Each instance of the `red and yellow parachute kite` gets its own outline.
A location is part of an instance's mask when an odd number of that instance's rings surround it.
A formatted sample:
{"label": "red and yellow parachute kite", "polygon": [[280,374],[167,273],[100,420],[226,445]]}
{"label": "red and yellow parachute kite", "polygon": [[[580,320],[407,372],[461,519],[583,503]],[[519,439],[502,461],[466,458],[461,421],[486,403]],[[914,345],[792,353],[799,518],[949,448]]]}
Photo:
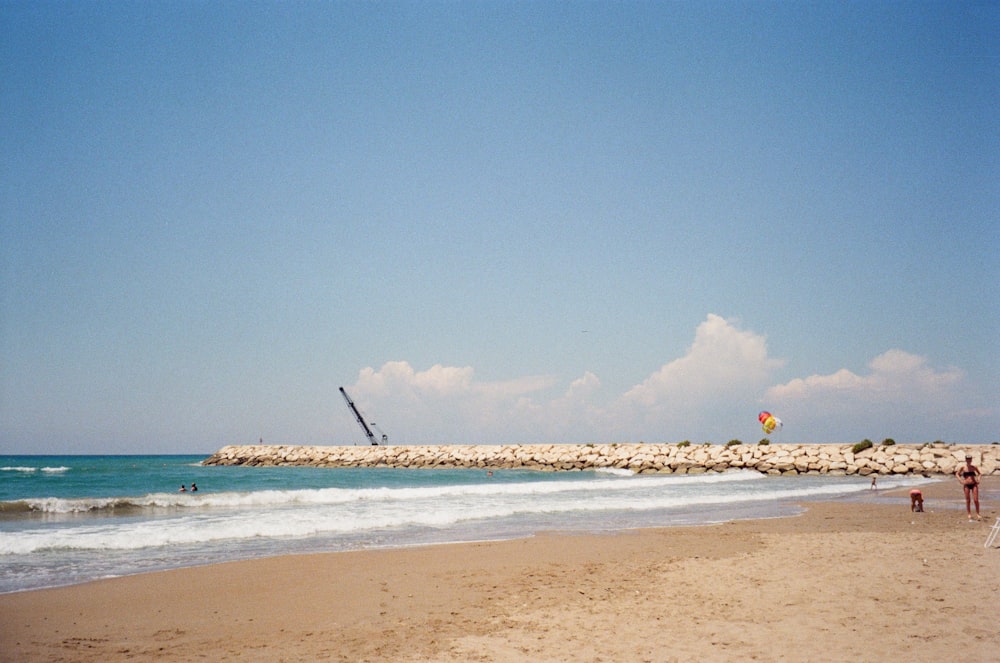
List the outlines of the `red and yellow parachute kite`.
{"label": "red and yellow parachute kite", "polygon": [[767,411],[761,411],[758,416],[758,419],[762,425],[762,429],[766,434],[770,434],[776,430],[781,428],[783,425],[782,421],[769,412]]}

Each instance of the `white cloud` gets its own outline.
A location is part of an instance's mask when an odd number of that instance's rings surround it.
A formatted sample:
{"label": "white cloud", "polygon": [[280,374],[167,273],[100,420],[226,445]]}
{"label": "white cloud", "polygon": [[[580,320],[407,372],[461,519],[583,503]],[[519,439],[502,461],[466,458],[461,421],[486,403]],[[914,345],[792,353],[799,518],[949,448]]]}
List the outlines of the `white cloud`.
{"label": "white cloud", "polygon": [[683,356],[672,359],[623,394],[604,394],[600,378],[589,370],[569,382],[558,396],[548,394],[559,382],[554,376],[536,375],[500,381],[479,381],[472,368],[436,365],[420,372],[405,361],[388,362],[378,369],[364,368],[349,391],[398,443],[538,443],[545,442],[724,441],[736,437],[752,443],[763,435],[755,418],[762,403],[783,419],[786,425],[776,442],[840,442],[893,437],[902,443],[938,439],[979,442],[974,431],[991,430],[988,422],[997,420],[997,404],[969,398],[971,388],[959,368],[934,369],[926,358],[894,348],[874,358],[864,376],[842,369],[827,375],[814,375],[771,386],[773,375],[785,362],[769,355],[765,336],[739,328],[736,322],[711,314],[695,329],[694,341]]}
{"label": "white cloud", "polygon": [[937,408],[954,405],[956,387],[964,378],[964,372],[954,367],[939,372],[930,367],[926,358],[893,348],[869,362],[870,374],[861,377],[846,369],[842,369],[830,375],[817,375],[792,380],[786,384],[773,386],[767,391],[766,398],[775,401],[804,401],[818,403],[841,403],[855,406],[859,404],[886,403],[898,406],[911,406],[916,403]]}
{"label": "white cloud", "polygon": [[426,371],[416,372],[407,361],[393,361],[385,363],[378,371],[370,367],[362,369],[355,387],[358,392],[375,397],[389,394],[414,399],[423,396],[441,397],[467,392],[472,381],[473,371],[472,367],[446,367],[436,364]]}
{"label": "white cloud", "polygon": [[360,370],[358,381],[348,389],[357,402],[370,410],[372,417],[382,417],[385,429],[392,422],[394,428],[406,432],[399,441],[405,443],[486,443],[511,441],[505,435],[518,434],[517,427],[513,425],[513,416],[522,406],[526,395],[551,387],[556,381],[550,376],[528,376],[502,381],[476,381],[472,367],[456,367],[435,365],[424,371],[416,371],[407,361],[391,361],[376,369],[369,367]]}
{"label": "white cloud", "polygon": [[627,437],[651,440],[667,440],[722,441],[754,432],[751,425],[756,405],[774,371],[785,363],[769,356],[765,337],[750,331],[739,329],[735,322],[710,313],[696,330],[694,341],[683,356],[667,363],[641,383],[628,390],[615,404],[615,411],[627,418],[618,421],[618,430]]}
{"label": "white cloud", "polygon": [[[539,393],[557,384],[552,376],[531,376],[496,382],[477,382],[472,368],[436,366],[417,372],[405,361],[388,362],[380,369],[364,368],[352,390],[359,402],[370,403],[373,410],[392,412],[401,428],[414,432],[412,442],[455,441],[499,442],[677,440],[687,436],[725,435],[735,416],[751,420],[750,414],[770,375],[783,362],[769,358],[764,337],[741,329],[718,315],[710,315],[696,330],[694,342],[685,356],[668,363],[622,396],[600,399],[601,380],[589,370],[569,384],[561,396],[545,400]],[[703,430],[709,421],[711,431]]]}
{"label": "white cloud", "polygon": [[748,331],[738,330],[733,323],[711,313],[697,328],[694,341],[686,355],[666,364],[644,381],[624,394],[623,400],[647,408],[678,410],[681,405],[686,411],[707,399],[714,401],[738,393],[759,390],[765,386],[772,371],[782,365],[782,361],[769,358],[765,338]]}
{"label": "white cloud", "polygon": [[392,361],[385,364],[377,371],[369,367],[362,370],[355,386],[359,391],[375,396],[391,393],[404,393],[411,397],[427,400],[484,395],[500,399],[509,398],[547,388],[555,382],[550,376],[530,376],[506,381],[490,382],[475,382],[473,367],[448,367],[437,364],[426,370],[418,372],[406,361]]}
{"label": "white cloud", "polygon": [[587,371],[584,376],[573,381],[570,385],[562,400],[566,402],[577,402],[590,396],[600,387],[600,380],[592,373]]}
{"label": "white cloud", "polygon": [[766,393],[766,400],[785,414],[785,420],[801,420],[804,438],[820,441],[844,441],[890,437],[902,441],[918,442],[937,439],[982,442],[989,440],[969,439],[970,431],[980,428],[985,418],[996,417],[996,408],[982,406],[962,370],[954,367],[934,369],[927,358],[897,349],[892,349],[870,360],[868,374],[860,375],[844,368],[827,375],[813,375],[771,387]]}

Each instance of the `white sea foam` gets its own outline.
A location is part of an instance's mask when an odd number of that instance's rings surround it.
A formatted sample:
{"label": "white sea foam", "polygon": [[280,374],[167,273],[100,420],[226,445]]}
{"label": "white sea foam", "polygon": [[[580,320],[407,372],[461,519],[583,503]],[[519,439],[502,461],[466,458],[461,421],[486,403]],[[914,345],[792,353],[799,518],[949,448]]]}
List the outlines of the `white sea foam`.
{"label": "white sea foam", "polygon": [[[660,510],[709,507],[832,496],[867,490],[865,482],[809,484],[801,481],[769,481],[754,473],[734,473],[726,475],[666,476],[546,482],[503,483],[415,488],[334,489],[191,495],[157,494],[137,500],[144,505],[165,506],[168,510],[158,516],[74,519],[59,527],[45,526],[22,528],[16,533],[0,532],[0,555],[23,555],[43,551],[77,550],[114,551],[258,539],[281,539],[317,536],[355,535],[408,528],[447,528],[466,523],[488,523],[508,519],[567,517],[575,520],[587,514],[652,512]],[[53,512],[80,507],[72,500],[53,500],[45,507]],[[116,499],[79,501],[100,509]]]}
{"label": "white sea foam", "polygon": [[634,476],[636,473],[632,470],[625,468],[604,467],[595,469],[595,474],[604,474],[616,476]]}
{"label": "white sea foam", "polygon": [[63,514],[136,509],[187,509],[276,507],[296,505],[334,505],[360,501],[375,502],[407,502],[431,499],[505,495],[538,496],[585,492],[596,493],[633,492],[637,490],[704,484],[721,484],[765,480],[764,476],[757,472],[738,471],[719,474],[683,475],[607,475],[603,477],[564,481],[492,482],[475,484],[393,488],[336,488],[207,493],[155,493],[132,497],[68,498],[33,498],[22,501],[29,510],[44,513]]}
{"label": "white sea foam", "polygon": [[49,473],[59,473],[68,471],[70,468],[65,466],[51,467],[14,466],[7,466],[3,467],[0,467],[0,471],[14,472],[31,473],[37,472],[39,471]]}

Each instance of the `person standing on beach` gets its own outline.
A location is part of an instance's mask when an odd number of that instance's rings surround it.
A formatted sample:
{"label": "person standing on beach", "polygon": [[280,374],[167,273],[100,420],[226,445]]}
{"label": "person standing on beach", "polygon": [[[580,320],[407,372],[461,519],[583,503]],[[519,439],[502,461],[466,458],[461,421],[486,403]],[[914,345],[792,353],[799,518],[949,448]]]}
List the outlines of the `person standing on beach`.
{"label": "person standing on beach", "polygon": [[966,455],[965,460],[965,466],[962,466],[957,469],[955,475],[959,480],[963,487],[968,518],[972,521],[971,506],[970,502],[974,503],[976,514],[976,520],[981,520],[980,512],[979,491],[979,480],[981,476],[981,472],[978,467],[972,464],[972,455]]}

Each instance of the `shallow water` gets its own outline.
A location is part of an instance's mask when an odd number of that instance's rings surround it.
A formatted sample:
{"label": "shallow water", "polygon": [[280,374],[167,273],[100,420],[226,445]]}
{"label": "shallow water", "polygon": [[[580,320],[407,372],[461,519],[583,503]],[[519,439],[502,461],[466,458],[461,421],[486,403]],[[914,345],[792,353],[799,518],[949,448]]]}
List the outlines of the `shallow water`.
{"label": "shallow water", "polygon": [[[0,592],[70,584],[104,577],[279,554],[345,550],[520,537],[546,530],[610,531],[633,528],[701,524],[743,518],[773,517],[794,514],[801,499],[861,496],[867,494],[871,481],[861,477],[770,477],[754,472],[690,475],[633,475],[625,471],[543,472],[528,470],[495,470],[491,477],[485,470],[451,469],[201,467],[202,456],[0,456]],[[883,490],[922,479],[887,477],[878,482]],[[199,492],[176,492],[180,485],[198,484]]]}

